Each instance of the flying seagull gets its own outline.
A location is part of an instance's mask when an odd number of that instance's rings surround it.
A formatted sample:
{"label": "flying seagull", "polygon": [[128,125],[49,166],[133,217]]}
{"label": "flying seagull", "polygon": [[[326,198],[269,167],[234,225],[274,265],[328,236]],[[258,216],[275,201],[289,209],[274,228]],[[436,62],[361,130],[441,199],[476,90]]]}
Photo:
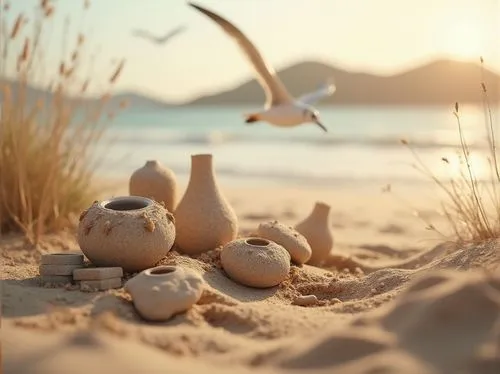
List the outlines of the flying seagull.
{"label": "flying seagull", "polygon": [[327,128],[320,122],[318,110],[310,106],[320,99],[331,95],[335,92],[336,88],[332,82],[327,82],[316,91],[302,96],[297,99],[293,98],[277,75],[273,68],[267,63],[254,45],[240,30],[227,20],[213,12],[191,2],[188,4],[207,16],[219,25],[239,46],[253,66],[256,72],[257,78],[265,93],[266,99],[264,110],[246,115],[246,124],[262,121],[280,127],[292,127],[307,123],[314,123],[327,133]]}
{"label": "flying seagull", "polygon": [[141,37],[149,40],[154,43],[161,45],[164,44],[172,38],[177,35],[184,31],[186,27],[182,25],[170,31],[166,34],[162,36],[156,36],[145,30],[137,29],[133,30],[133,32],[132,32],[134,36]]}

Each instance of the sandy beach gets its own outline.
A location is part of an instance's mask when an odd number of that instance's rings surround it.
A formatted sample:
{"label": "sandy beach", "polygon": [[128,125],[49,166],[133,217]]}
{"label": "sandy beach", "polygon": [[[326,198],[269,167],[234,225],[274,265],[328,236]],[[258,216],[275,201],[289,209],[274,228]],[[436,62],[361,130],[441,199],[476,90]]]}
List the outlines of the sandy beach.
{"label": "sandy beach", "polygon": [[[425,224],[414,215],[412,209],[390,194],[382,194],[379,188],[365,186],[333,188],[284,188],[276,187],[222,188],[239,216],[240,235],[246,235],[255,230],[259,223],[275,219],[292,225],[308,214],[316,200],[331,204],[335,242],[333,252],[324,269],[308,266],[292,266],[289,276],[281,285],[268,289],[255,289],[239,285],[228,278],[221,268],[218,248],[195,258],[180,255],[173,249],[161,264],[175,264],[193,269],[205,279],[207,286],[200,301],[189,310],[164,323],[147,323],[135,311],[129,295],[122,289],[99,292],[82,292],[75,287],[47,288],[39,287],[38,262],[43,253],[78,250],[73,231],[47,236],[38,248],[31,248],[20,236],[6,236],[0,240],[2,275],[2,336],[4,373],[100,373],[177,372],[244,373],[256,370],[263,373],[297,372],[302,373],[498,373],[500,366],[500,245],[495,242],[457,247],[425,229]],[[399,194],[429,217],[440,220],[422,189],[408,187]],[[299,295],[316,295],[318,303],[307,306],[292,305]],[[125,192],[123,185],[113,193],[117,195]]]}
{"label": "sandy beach", "polygon": [[267,374],[500,374],[500,166],[498,126],[499,101],[498,0],[435,1],[430,4],[390,1],[255,1],[251,0],[124,2],[100,1],[0,0],[0,253],[1,331],[0,374],[262,373]]}

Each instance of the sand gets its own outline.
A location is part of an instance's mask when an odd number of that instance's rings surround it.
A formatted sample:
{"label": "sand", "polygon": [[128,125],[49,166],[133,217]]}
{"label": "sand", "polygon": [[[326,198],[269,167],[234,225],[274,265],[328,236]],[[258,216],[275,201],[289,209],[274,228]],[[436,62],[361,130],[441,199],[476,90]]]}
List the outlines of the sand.
{"label": "sand", "polygon": [[[33,248],[17,235],[0,238],[2,276],[2,337],[4,373],[139,373],[156,372],[196,373],[245,373],[257,370],[262,373],[480,373],[500,373],[500,241],[457,246],[425,229],[425,225],[412,214],[412,207],[372,186],[356,187],[341,186],[337,188],[296,188],[286,187],[233,188],[224,190],[239,217],[242,235],[251,233],[261,221],[276,219],[293,225],[309,213],[315,201],[320,200],[332,205],[335,246],[326,268],[292,266],[289,278],[278,287],[261,290],[238,285],[226,277],[221,269],[217,249],[196,258],[182,256],[173,251],[160,263],[175,264],[195,269],[209,284],[200,301],[191,309],[164,323],[147,323],[137,315],[127,294],[121,289],[86,294],[74,288],[45,288],[39,286],[37,266],[42,253],[78,249],[72,231],[46,236],[38,248]],[[435,204],[418,187],[408,188],[402,194],[429,217],[440,219],[433,211]],[[299,296],[314,295],[317,300],[307,305],[295,305]]]}

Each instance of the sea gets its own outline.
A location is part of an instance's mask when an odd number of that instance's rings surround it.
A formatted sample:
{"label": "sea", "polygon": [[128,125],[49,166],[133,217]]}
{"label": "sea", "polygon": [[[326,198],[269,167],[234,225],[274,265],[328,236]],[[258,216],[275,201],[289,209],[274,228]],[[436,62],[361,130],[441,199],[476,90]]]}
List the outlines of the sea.
{"label": "sea", "polygon": [[278,128],[265,123],[245,124],[243,114],[256,109],[251,106],[182,106],[151,110],[127,109],[117,115],[105,134],[105,140],[96,151],[100,160],[97,172],[99,176],[110,178],[127,178],[148,160],[157,160],[174,171],[181,180],[187,181],[190,173],[190,155],[208,153],[213,154],[214,166],[218,180],[229,185],[255,186],[264,185],[294,185],[309,184],[330,186],[352,184],[377,183],[381,185],[397,183],[424,183],[430,180],[414,166],[423,165],[440,178],[457,177],[462,169],[460,160],[463,155],[458,122],[460,120],[463,137],[471,153],[471,163],[477,179],[489,179],[487,126],[493,126],[499,137],[499,107],[491,108],[491,125],[489,119],[490,115],[483,105],[465,105],[459,107],[459,119],[454,114],[454,104],[443,106],[319,106],[321,120],[328,129],[327,134],[313,123],[292,128]]}

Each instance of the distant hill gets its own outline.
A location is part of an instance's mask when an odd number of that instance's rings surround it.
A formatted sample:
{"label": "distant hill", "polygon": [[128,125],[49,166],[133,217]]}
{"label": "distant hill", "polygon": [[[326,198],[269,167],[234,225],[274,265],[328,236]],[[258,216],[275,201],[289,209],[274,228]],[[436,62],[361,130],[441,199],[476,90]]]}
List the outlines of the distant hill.
{"label": "distant hill", "polygon": [[[323,104],[344,105],[360,105],[364,104],[383,105],[449,104],[457,101],[462,103],[469,102],[478,102],[482,100],[480,84],[482,80],[480,64],[460,62],[448,60],[439,60],[405,72],[389,76],[384,76],[351,72],[316,62],[302,62],[281,70],[278,74],[291,93],[296,96],[312,91],[328,77],[332,76],[338,89],[334,95],[323,101]],[[232,89],[198,98],[186,104],[193,105],[248,104],[260,104],[264,102],[264,93],[254,78]],[[484,81],[487,85],[490,99],[494,101],[500,101],[500,76],[485,69],[484,74]]]}
{"label": "distant hill", "polygon": [[[157,109],[169,107],[174,105],[167,102],[146,96],[146,95],[134,92],[120,92],[113,95],[108,105],[109,108],[118,107],[121,102],[125,101],[132,107],[145,110],[152,109]],[[29,86],[26,93],[28,103],[32,104],[41,99],[45,101],[49,100],[52,94],[47,90]],[[6,84],[10,86],[10,87],[15,98],[20,87],[18,82],[12,80],[0,79],[0,86]],[[74,101],[79,100],[84,105],[98,105],[100,98],[73,98]]]}
{"label": "distant hill", "polygon": [[[302,62],[281,70],[278,74],[294,96],[312,91],[328,77],[333,77],[338,92],[321,103],[328,105],[417,105],[451,104],[457,101],[461,103],[481,102],[482,98],[480,86],[482,79],[481,70],[479,64],[459,62],[448,60],[439,60],[404,72],[388,76],[352,72],[317,62]],[[226,91],[199,97],[181,105],[226,105],[249,104],[261,105],[264,101],[264,92],[254,78]],[[143,110],[167,108],[177,105],[153,98],[137,92],[121,92],[114,95],[110,107],[118,106],[121,101],[126,100],[133,108]],[[491,101],[500,101],[500,76],[488,70],[484,70],[484,78]],[[39,98],[47,98],[52,94],[39,88],[30,87],[27,92],[28,100],[33,103]],[[7,83],[15,93],[19,85],[16,81],[0,80],[0,84]],[[84,104],[97,104],[99,99],[86,98]]]}

